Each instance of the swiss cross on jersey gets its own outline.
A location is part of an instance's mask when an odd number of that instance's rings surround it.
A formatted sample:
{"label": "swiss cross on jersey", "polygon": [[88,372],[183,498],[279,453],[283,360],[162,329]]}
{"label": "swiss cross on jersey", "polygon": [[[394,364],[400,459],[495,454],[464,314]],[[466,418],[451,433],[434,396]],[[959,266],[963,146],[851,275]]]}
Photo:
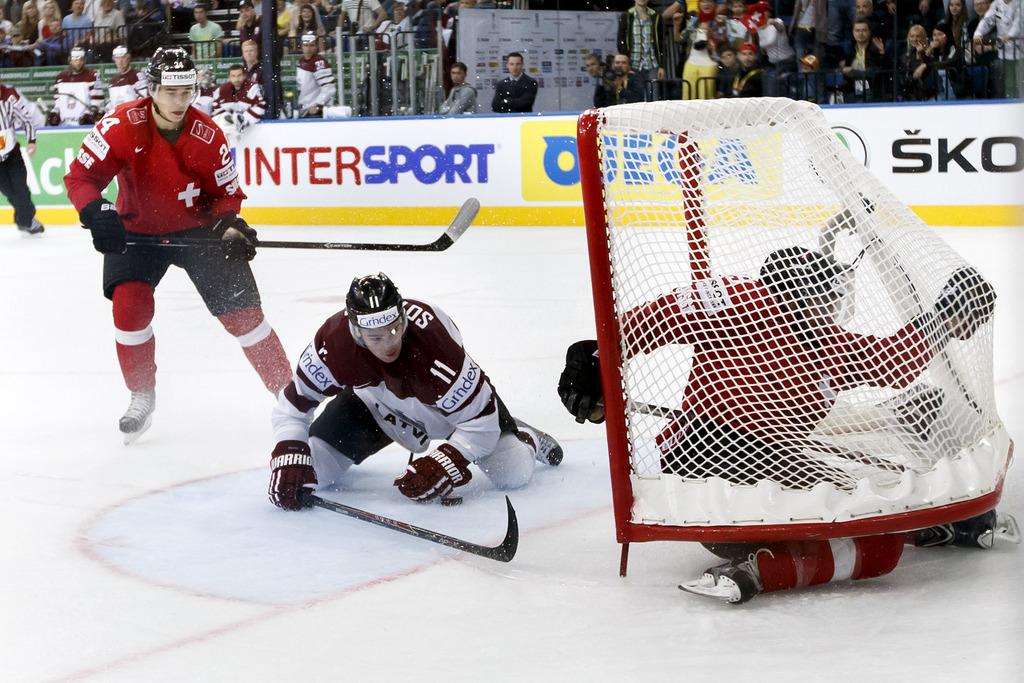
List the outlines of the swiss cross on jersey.
{"label": "swiss cross on jersey", "polygon": [[192,107],[188,110],[181,132],[172,144],[156,130],[151,111],[151,98],[119,106],[113,113],[102,119],[86,137],[81,150],[64,178],[70,200],[78,210],[98,198],[116,176],[118,185],[117,209],[128,231],[141,234],[162,235],[211,224],[219,216],[238,212],[245,196],[239,187],[237,172],[224,135],[208,116]]}

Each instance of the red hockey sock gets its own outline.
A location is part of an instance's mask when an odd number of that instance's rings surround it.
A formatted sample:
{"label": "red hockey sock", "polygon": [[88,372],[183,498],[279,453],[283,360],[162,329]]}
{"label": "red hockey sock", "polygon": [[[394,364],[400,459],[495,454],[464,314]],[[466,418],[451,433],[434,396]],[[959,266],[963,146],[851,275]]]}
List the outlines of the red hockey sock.
{"label": "red hockey sock", "polygon": [[117,285],[113,292],[113,314],[117,355],[126,386],[133,392],[149,392],[154,390],[156,370],[155,357],[155,338],[151,325],[154,313],[153,289],[149,284],[138,281],[127,281]]}
{"label": "red hockey sock", "polygon": [[769,592],[819,584],[834,581],[877,577],[892,572],[899,560],[902,552],[904,537],[901,533],[871,537],[834,539],[827,541],[799,541],[768,544],[757,551],[757,566],[762,582],[764,592]]}
{"label": "red hockey sock", "polygon": [[265,385],[275,395],[289,383],[292,373],[287,357],[276,333],[266,320],[261,308],[250,308],[221,314],[218,318],[228,332],[237,338],[247,358]]}

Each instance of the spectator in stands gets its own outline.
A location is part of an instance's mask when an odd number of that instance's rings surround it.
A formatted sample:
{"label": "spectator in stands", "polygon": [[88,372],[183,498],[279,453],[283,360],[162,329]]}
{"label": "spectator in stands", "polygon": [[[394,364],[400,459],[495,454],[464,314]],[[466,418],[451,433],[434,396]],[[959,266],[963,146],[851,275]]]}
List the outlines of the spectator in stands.
{"label": "spectator in stands", "polygon": [[46,124],[50,126],[60,125],[64,126],[93,125],[101,114],[104,100],[103,92],[104,88],[96,73],[85,67],[86,53],[83,47],[74,47],[70,52],[69,67],[58,74],[55,79],[54,90],[54,106],[47,115]]}
{"label": "spectator in stands", "polygon": [[865,102],[872,98],[873,92],[878,89],[876,73],[886,67],[885,49],[881,38],[872,35],[871,25],[867,19],[857,19],[852,28],[853,43],[838,66],[843,77],[843,102]]}
{"label": "spectator in stands", "polygon": [[189,28],[189,39],[192,44],[192,51],[195,59],[208,59],[214,57],[220,57],[223,51],[223,45],[221,41],[224,35],[223,29],[215,22],[209,21],[207,14],[207,6],[203,4],[197,4],[192,11],[196,23]]}
{"label": "spectator in stands", "polygon": [[252,0],[241,0],[239,4],[239,15],[235,27],[238,34],[239,43],[243,44],[247,41],[254,41],[258,43],[260,39],[260,19],[255,10]]}
{"label": "spectator in stands", "polygon": [[299,49],[297,37],[312,34],[318,37],[318,50],[322,51],[326,48],[324,39],[325,33],[319,14],[307,0],[301,0],[297,5],[297,10],[293,15],[293,22],[289,29],[289,37],[292,49]]}
{"label": "spectator in stands", "polygon": [[409,34],[412,30],[411,19],[408,15],[406,3],[399,0],[395,0],[392,5],[392,17],[386,20],[377,28],[377,32],[387,36],[386,44],[389,49],[392,43],[399,49],[406,49]]}
{"label": "spectator in stands", "polygon": [[767,58],[768,64],[764,70],[765,95],[770,96],[790,96],[792,76],[796,73],[796,55],[790,43],[784,22],[772,16],[770,9],[765,2],[763,18],[758,24],[757,33],[758,43]]}
{"label": "spectator in stands", "polygon": [[51,23],[55,20],[63,25],[63,15],[60,8],[55,0],[45,0],[41,7],[36,6],[41,16],[38,29],[40,38],[45,39],[50,37],[51,33],[49,27]]}
{"label": "spectator in stands", "polygon": [[147,97],[148,93],[148,87],[146,79],[139,74],[131,65],[129,52],[126,46],[118,45],[111,51],[116,70],[108,88],[108,98],[107,113],[111,112],[118,106],[124,103]]}
{"label": "spectator in stands", "polygon": [[476,112],[477,104],[477,90],[465,82],[468,70],[465,64],[457,61],[451,66],[450,73],[452,87],[446,99],[441,105],[439,110],[440,114],[471,114]]}
{"label": "spectator in stands", "polygon": [[821,62],[817,55],[809,53],[799,59],[799,74],[797,82],[797,88],[794,99],[803,100],[818,103],[824,103],[824,79],[820,71]]}
{"label": "spectator in stands", "polygon": [[164,22],[164,12],[159,11],[162,7],[160,0],[120,0],[117,6],[122,12],[125,19],[126,23],[131,24],[143,21],[154,22]]}
{"label": "spectator in stands", "polygon": [[40,12],[35,0],[27,0],[23,4],[21,13],[21,17],[18,23],[18,35],[17,44],[24,45],[35,45],[40,39],[40,25],[41,17]]}
{"label": "spectator in stands", "polygon": [[979,22],[972,38],[975,49],[981,52],[984,48],[987,35],[995,28],[995,44],[998,48],[995,64],[995,80],[998,97],[1015,98],[1021,95],[1019,89],[1021,80],[1024,75],[1024,34],[1024,0],[993,0],[987,12]]}
{"label": "spectator in stands", "polygon": [[6,11],[0,6],[0,29],[8,38],[12,37],[15,29],[14,24],[6,16]]}
{"label": "spectator in stands", "polygon": [[595,53],[589,53],[584,60],[584,69],[588,75],[594,79],[595,87],[592,104],[596,107],[604,107],[614,105],[615,75],[610,63],[606,65]]}
{"label": "spectator in stands", "polygon": [[640,80],[641,87],[645,81],[663,80],[665,76],[665,51],[662,44],[662,27],[660,14],[647,6],[650,0],[634,0],[634,5],[625,11],[620,18],[618,33],[618,53],[628,56]]}
{"label": "spectator in stands", "polygon": [[716,98],[725,98],[732,97],[732,84],[738,73],[738,62],[735,48],[730,44],[727,43],[719,47],[717,52],[718,60],[718,73],[716,77]]}
{"label": "spectator in stands", "polygon": [[[387,14],[383,6],[376,0],[342,0],[341,5],[343,16],[343,31],[351,35],[358,34],[372,34],[382,22],[386,20]],[[365,35],[356,42],[358,49],[365,49],[367,42]]]}
{"label": "spectator in stands", "polygon": [[902,95],[901,99],[905,101],[923,101],[933,99],[936,93],[934,73],[932,67],[934,60],[929,51],[929,42],[925,27],[919,24],[914,24],[908,29],[907,38],[907,49],[902,61],[899,77],[900,86]]}
{"label": "spectator in stands", "polygon": [[615,74],[616,82],[615,92],[616,96],[615,104],[624,104],[645,101],[645,88],[643,80],[632,68],[629,55],[618,53],[613,58],[612,67]]}
{"label": "spectator in stands", "polygon": [[287,3],[286,0],[275,0],[277,20],[277,38],[281,53],[285,55],[289,53],[289,40],[288,35],[293,11],[293,6]]}
{"label": "spectator in stands", "polygon": [[322,118],[324,107],[333,104],[337,86],[333,71],[325,59],[318,53],[318,37],[314,34],[306,34],[301,37],[302,58],[297,62],[297,75],[299,118]]}
{"label": "spectator in stands", "polygon": [[[855,0],[855,21],[864,21],[868,22],[871,30],[872,37],[880,39],[884,41],[889,41],[892,36],[892,25],[891,18],[886,11],[880,12],[876,11],[873,0]],[[886,49],[887,53],[892,46],[887,44]]]}
{"label": "spectator in stands", "polygon": [[813,54],[820,60],[824,55],[824,45],[828,35],[827,8],[827,0],[796,0],[789,31],[798,60],[808,54]]}
{"label": "spectator in stands", "polygon": [[697,14],[686,19],[685,28],[681,20],[673,19],[673,40],[685,46],[686,52],[686,59],[683,71],[683,84],[682,99],[713,99],[715,94],[715,80],[718,74],[717,64],[711,56],[713,46],[710,45],[708,31],[716,16],[716,12],[714,0],[700,0]]}
{"label": "spectator in stands", "polygon": [[935,79],[936,95],[935,99],[939,101],[953,100],[957,99],[953,85],[953,80],[956,76],[954,51],[941,22],[933,29],[928,51],[934,60],[933,65]]}
{"label": "spectator in stands", "polygon": [[265,112],[265,104],[261,86],[246,81],[244,68],[240,63],[229,66],[227,81],[218,88],[213,101],[212,116],[230,138],[245,131],[248,127],[262,119]]}
{"label": "spectator in stands", "polygon": [[524,72],[524,60],[522,54],[518,52],[510,52],[506,58],[506,67],[510,75],[495,85],[495,91],[492,101],[492,111],[499,113],[524,113],[532,111],[538,88],[538,82]]}
{"label": "spectator in stands", "polygon": [[836,65],[848,46],[853,24],[856,16],[855,0],[828,0],[827,9],[826,66],[830,67]]}
{"label": "spectator in stands", "polygon": [[101,0],[93,22],[93,47],[96,61],[108,61],[114,47],[125,39],[123,34],[126,23],[122,12],[114,8],[114,0]]}
{"label": "spectator in stands", "polygon": [[73,0],[71,7],[71,13],[63,17],[61,25],[65,33],[68,34],[74,45],[88,47],[91,43],[91,32],[93,25],[93,19],[84,13],[85,4],[84,0]]}
{"label": "spectator in stands", "polygon": [[964,59],[967,66],[965,79],[968,92],[972,97],[982,99],[992,97],[994,92],[994,84],[991,75],[992,65],[997,57],[994,28],[982,36],[981,47],[973,40],[978,26],[990,7],[990,0],[973,0],[974,16],[968,21],[966,29],[968,46],[965,50]]}
{"label": "spectator in stands", "polygon": [[968,91],[966,73],[965,52],[969,52],[971,48],[971,42],[967,30],[967,15],[965,9],[965,0],[949,0],[945,16],[935,28],[945,33],[946,55],[943,66],[948,84],[947,94],[958,99],[964,96]]}
{"label": "spectator in stands", "polygon": [[58,20],[53,20],[49,23],[48,30],[49,37],[38,41],[35,46],[37,57],[37,65],[47,65],[54,66],[62,64],[75,46],[73,37],[70,32],[65,32]]}
{"label": "spectator in stands", "polygon": [[241,49],[247,82],[254,83],[262,85],[263,80],[262,75],[259,46],[253,39],[242,42]]}
{"label": "spectator in stands", "polygon": [[[727,15],[719,14],[712,23],[716,25],[711,32],[716,33],[717,25],[724,25],[725,40],[736,50],[745,42],[750,42],[756,40],[756,29],[752,31],[748,29],[745,19],[747,17],[748,7],[745,0],[733,0],[728,4],[729,10]],[[714,44],[714,53],[717,54],[718,50],[724,43],[718,39]]]}
{"label": "spectator in stands", "polygon": [[763,95],[763,72],[758,66],[759,52],[757,46],[751,42],[742,44],[739,54],[740,69],[733,82],[732,89],[733,97],[759,97]]}
{"label": "spectator in stands", "polygon": [[901,32],[910,26],[920,23],[926,32],[926,39],[928,34],[941,19],[944,14],[943,0],[887,0],[890,6],[896,6],[890,11],[898,18],[899,24],[896,29]]}

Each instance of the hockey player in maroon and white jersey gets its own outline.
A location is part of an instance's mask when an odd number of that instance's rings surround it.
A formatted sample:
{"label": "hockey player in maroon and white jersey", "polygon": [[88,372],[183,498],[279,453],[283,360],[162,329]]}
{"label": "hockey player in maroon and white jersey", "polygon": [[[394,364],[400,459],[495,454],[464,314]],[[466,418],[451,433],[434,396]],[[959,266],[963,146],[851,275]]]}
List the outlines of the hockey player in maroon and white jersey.
{"label": "hockey player in maroon and white jersey", "polygon": [[228,81],[221,85],[214,96],[212,108],[212,117],[225,131],[232,130],[240,134],[251,125],[261,120],[265,112],[265,104],[260,84],[247,82],[244,67],[238,63],[229,67],[228,74]]}
{"label": "hockey player in maroon and white jersey", "polygon": [[312,33],[305,33],[301,39],[302,56],[297,64],[298,105],[300,118],[314,118],[323,116],[323,108],[333,103],[336,92],[336,82],[334,74],[326,60],[318,52],[318,37]]}
{"label": "hockey player in maroon and white jersey", "polygon": [[103,86],[96,73],[85,67],[86,51],[79,46],[70,50],[69,67],[57,74],[54,85],[54,108],[49,112],[46,122],[48,126],[63,125],[67,126],[92,125],[102,112],[104,99]]}
{"label": "hockey player in maroon and white jersey", "polygon": [[[973,267],[954,271],[930,310],[886,338],[850,333],[835,322],[852,291],[853,268],[823,254],[795,246],[770,253],[756,279],[737,277],[705,279],[627,311],[620,319],[623,344],[631,355],[648,354],[667,344],[686,344],[693,349],[692,366],[679,412],[657,439],[663,471],[698,479],[715,476],[743,485],[770,478],[784,487],[808,487],[833,475],[825,464],[810,465],[798,456],[811,432],[830,413],[839,392],[861,386],[907,388],[951,339],[968,340],[992,315],[996,297],[992,288]],[[998,538],[1019,543],[1021,534],[1013,517],[989,512],[968,520],[914,532],[845,539],[754,544],[707,544],[708,549],[728,561],[679,588],[737,603],[761,593],[840,580],[876,577],[890,572],[899,561],[905,541],[921,546],[948,545],[988,548]],[[558,390],[563,403],[579,422],[605,420],[596,341],[580,341],[569,347]],[[895,416],[914,429],[928,429],[942,399],[940,391],[914,392]]]}
{"label": "hockey player in maroon and white jersey", "polygon": [[[530,482],[536,461],[558,466],[563,450],[552,437],[512,417],[487,376],[466,352],[459,329],[441,309],[422,301],[403,298],[386,274],[354,278],[346,298],[346,309],[327,319],[301,355],[291,382],[280,395],[271,421],[276,444],[271,457],[270,500],[289,511],[308,505],[302,489],[336,484],[348,470],[394,441],[417,455],[394,483],[403,495],[420,502],[442,499],[471,480],[473,463],[500,489],[518,488]],[[319,403],[331,399],[315,421],[312,416]],[[444,440],[431,450],[431,440]]]}
{"label": "hockey player in maroon and white jersey", "polygon": [[108,88],[108,98],[107,113],[113,112],[121,104],[148,97],[148,89],[145,79],[131,65],[128,49],[123,45],[117,45],[112,52],[113,60],[117,70],[112,78]]}
{"label": "hockey player in maroon and white jersey", "polygon": [[[237,171],[224,136],[211,119],[190,105],[196,96],[196,69],[188,52],[181,48],[157,49],[146,71],[151,97],[119,106],[89,133],[64,179],[70,200],[79,212],[83,226],[91,231],[95,248],[104,254],[103,293],[112,300],[117,354],[125,382],[133,398],[119,425],[128,444],[149,427],[155,401],[155,340],[151,324],[154,314],[154,289],[172,264],[185,269],[212,315],[235,337],[268,390],[276,393],[288,383],[292,371],[276,334],[264,316],[258,289],[248,262],[255,256],[255,233],[238,214],[245,196],[239,187]],[[219,246],[126,245],[126,241],[158,237],[220,237]],[[116,206],[100,196],[116,176],[119,191]]]}

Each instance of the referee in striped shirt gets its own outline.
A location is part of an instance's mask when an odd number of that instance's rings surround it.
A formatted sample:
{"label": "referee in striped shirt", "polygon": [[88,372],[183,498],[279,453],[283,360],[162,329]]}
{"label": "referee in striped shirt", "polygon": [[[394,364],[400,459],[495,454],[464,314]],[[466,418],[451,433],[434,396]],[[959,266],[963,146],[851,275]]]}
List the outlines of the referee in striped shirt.
{"label": "referee in striped shirt", "polygon": [[0,191],[7,199],[14,210],[14,219],[19,231],[26,235],[40,235],[44,230],[44,226],[35,218],[36,210],[27,183],[27,171],[16,136],[15,130],[20,127],[25,133],[27,140],[27,151],[30,156],[36,152],[36,136],[35,127],[32,121],[33,112],[32,105],[16,88],[0,83]]}

